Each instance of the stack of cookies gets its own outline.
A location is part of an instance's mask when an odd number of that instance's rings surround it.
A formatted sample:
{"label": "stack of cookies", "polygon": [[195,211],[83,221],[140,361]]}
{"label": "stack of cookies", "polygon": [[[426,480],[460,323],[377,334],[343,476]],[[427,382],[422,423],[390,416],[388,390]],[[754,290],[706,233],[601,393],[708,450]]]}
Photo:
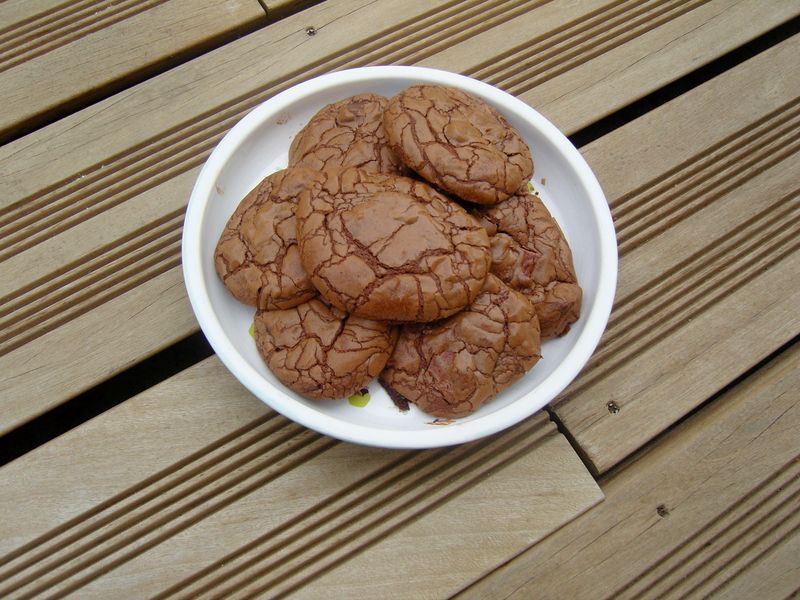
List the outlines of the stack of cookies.
{"label": "stack of cookies", "polygon": [[267,365],[284,384],[306,397],[322,400],[348,397],[377,377],[393,398],[410,401],[436,417],[460,417],[471,413],[534,366],[540,357],[541,339],[563,335],[579,316],[581,299],[569,247],[560,228],[528,184],[534,170],[530,151],[518,132],[488,104],[455,88],[416,84],[389,100],[373,94],[356,95],[321,109],[295,137],[289,151],[289,167],[267,177],[243,199],[220,237],[215,254],[216,271],[233,297],[257,308],[254,330],[256,344]]}

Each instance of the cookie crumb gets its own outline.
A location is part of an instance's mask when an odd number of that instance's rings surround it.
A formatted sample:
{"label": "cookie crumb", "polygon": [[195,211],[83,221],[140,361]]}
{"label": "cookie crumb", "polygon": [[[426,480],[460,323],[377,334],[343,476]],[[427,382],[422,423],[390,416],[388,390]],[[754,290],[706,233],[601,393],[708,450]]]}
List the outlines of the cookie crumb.
{"label": "cookie crumb", "polygon": [[444,426],[452,424],[456,422],[456,420],[451,418],[437,418],[432,421],[427,423],[431,425]]}
{"label": "cookie crumb", "polygon": [[541,179],[541,185],[545,186],[546,184],[546,179],[547,178],[543,177]]}
{"label": "cookie crumb", "polygon": [[398,392],[391,388],[386,385],[381,381],[381,384],[384,388],[392,401],[397,408],[402,412],[408,412],[410,409],[410,405],[408,399],[404,396]]}

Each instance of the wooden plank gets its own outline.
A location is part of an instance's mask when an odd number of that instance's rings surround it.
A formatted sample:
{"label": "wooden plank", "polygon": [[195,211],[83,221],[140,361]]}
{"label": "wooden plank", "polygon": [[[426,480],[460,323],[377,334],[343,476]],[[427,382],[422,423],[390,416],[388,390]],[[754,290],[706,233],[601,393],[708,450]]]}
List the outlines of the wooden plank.
{"label": "wooden plank", "polygon": [[[500,564],[496,558],[508,559],[513,555],[509,550],[526,548],[541,540],[556,528],[554,524],[566,522],[565,516],[581,514],[602,497],[598,494],[591,494],[580,474],[586,469],[566,451],[564,439],[559,435],[544,443],[512,465],[448,504],[414,520],[402,533],[384,540],[330,572],[308,580],[299,595],[305,598],[398,598],[421,599],[447,598],[464,586],[464,582],[474,580],[477,572],[488,573]],[[248,585],[247,590],[259,591],[267,579],[263,575],[261,581]]]}
{"label": "wooden plank", "polygon": [[37,16],[50,11],[61,4],[63,8],[69,8],[63,6],[63,3],[55,2],[52,0],[6,0],[0,4],[0,24],[3,30],[29,23],[36,20]]}
{"label": "wooden plank", "polygon": [[[149,280],[130,291],[103,303],[14,353],[15,360],[0,360],[4,398],[20,393],[20,382],[36,376],[38,354],[43,351],[54,352],[55,348],[62,348],[49,364],[50,376],[39,374],[40,384],[29,398],[30,404],[26,406],[24,402],[8,403],[0,417],[0,424],[4,431],[56,405],[53,399],[64,396],[63,384],[68,381],[74,392],[84,391],[79,382],[89,382],[100,373],[101,377],[110,376],[112,372],[98,368],[107,364],[107,353],[114,352],[122,370],[147,357],[141,349],[152,345],[152,322],[170,322],[170,328],[161,339],[166,344],[178,342],[182,336],[174,331],[194,331],[196,322],[186,297],[182,274],[178,268],[173,268],[159,274],[157,269],[142,273]],[[80,340],[76,350],[75,340]]]}
{"label": "wooden plank", "polygon": [[796,598],[800,593],[800,565],[798,561],[800,550],[800,530],[796,529],[779,544],[766,548],[746,569],[731,574],[721,587],[714,590],[716,597],[726,600],[734,600],[738,598]]}
{"label": "wooden plank", "polygon": [[[800,37],[796,36],[587,147],[584,155],[608,185],[620,248],[620,274],[615,308],[599,349],[579,379],[556,401],[555,412],[599,472],[605,471],[800,331],[800,291],[794,283],[800,274],[800,255],[796,233],[800,216],[800,191],[793,173],[800,169],[797,130],[800,120],[800,70],[793,59],[800,48]],[[626,164],[624,183],[603,178],[601,174]],[[663,143],[642,145],[641,140],[651,139],[662,135]]]}
{"label": "wooden plank", "polygon": [[0,116],[0,139],[12,135],[27,122],[79,97],[152,66],[192,47],[206,44],[222,35],[244,30],[259,22],[266,22],[266,13],[257,0],[226,0],[222,2],[210,0],[80,0],[76,2],[9,0],[0,9],[0,103],[5,108]]}
{"label": "wooden plank", "polygon": [[545,4],[519,18],[521,26],[492,28],[471,37],[468,42],[444,48],[434,56],[420,58],[423,65],[449,69],[453,63],[466,62],[464,73],[495,85],[517,96],[544,114],[564,131],[572,133],[690,72],[800,13],[797,3],[780,0],[770,4],[771,15],[766,17],[762,2],[644,2],[580,3],[586,12],[579,18],[564,20],[560,16],[566,8],[555,3]]}
{"label": "wooden plank", "polygon": [[[687,42],[697,61],[706,61],[800,11],[795,2],[776,2],[773,11],[762,11],[757,1],[714,0],[683,7],[671,2],[642,6],[636,2],[475,2],[418,1],[406,3],[402,14],[386,9],[387,1],[349,0],[315,6],[0,149],[0,170],[8,191],[0,200],[0,319],[5,330],[0,371],[9,375],[0,384],[5,411],[0,430],[6,431],[196,329],[191,316],[177,317],[174,311],[158,312],[166,303],[147,282],[151,276],[177,270],[180,215],[200,164],[224,132],[253,105],[298,81],[325,71],[371,63],[422,63],[477,74],[534,100],[546,102],[547,115],[569,132],[583,122],[651,91],[654,86],[679,76],[699,63],[687,60]],[[144,306],[155,307],[146,335],[107,349],[88,362],[53,349],[78,345],[101,322],[108,340],[129,335],[127,323]],[[554,52],[555,59],[536,89],[516,89],[511,71],[486,72],[486,63],[510,57],[527,68]],[[589,90],[599,98],[614,97],[607,105],[588,103],[584,112],[575,110],[573,100]],[[615,166],[600,174],[604,184],[614,187],[624,174]],[[136,302],[118,302],[115,314],[99,306],[134,293],[138,289]],[[531,39],[537,42],[534,58],[519,58]],[[664,73],[653,81],[640,63]],[[313,24],[319,33],[309,38],[304,30]],[[629,18],[630,30],[613,24]],[[52,385],[47,383],[56,373],[65,378]],[[488,36],[483,44],[473,43],[474,36]],[[551,38],[561,31],[568,37],[561,41]],[[102,309],[104,320],[89,316]],[[624,81],[625,99],[616,91]],[[591,48],[605,48],[600,57]],[[53,394],[33,393],[45,388]],[[662,66],[675,58],[669,70]],[[520,76],[534,77],[527,69]]]}
{"label": "wooden plank", "polygon": [[785,598],[798,589],[797,551],[800,545],[800,514],[796,511],[800,487],[800,456],[796,438],[800,427],[800,345],[795,345],[671,432],[652,449],[601,484],[607,500],[456,597],[463,599],[586,598],[646,599],[659,597]]}
{"label": "wooden plank", "polygon": [[[83,598],[125,597],[134,589],[139,596],[184,597],[217,594],[233,597],[268,585],[271,595],[315,582],[303,594],[320,594],[319,574],[351,556],[360,555],[322,578],[343,591],[358,587],[370,597],[405,580],[404,569],[418,573],[417,584],[428,591],[415,597],[443,597],[484,574],[601,500],[601,493],[581,461],[543,412],[510,431],[477,443],[423,452],[382,450],[341,443],[295,425],[271,411],[239,386],[214,356],[3,467],[0,471],[0,509],[5,517],[0,524],[0,597],[77,592]],[[372,584],[358,579],[367,563],[380,578]],[[443,576],[437,565],[442,554],[449,556],[448,575]],[[395,559],[375,567],[374,559],[389,556]]]}

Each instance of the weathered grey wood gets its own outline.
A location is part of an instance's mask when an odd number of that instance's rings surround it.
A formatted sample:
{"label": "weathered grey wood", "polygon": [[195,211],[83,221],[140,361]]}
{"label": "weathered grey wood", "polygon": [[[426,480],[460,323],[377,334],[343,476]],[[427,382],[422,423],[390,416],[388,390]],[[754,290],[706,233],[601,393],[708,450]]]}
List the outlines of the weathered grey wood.
{"label": "weathered grey wood", "polygon": [[[239,386],[216,358],[210,358],[0,469],[0,512],[0,597],[75,592],[82,598],[124,598],[133,591],[146,598],[169,590],[169,597],[237,596],[269,584],[270,595],[315,580],[303,595],[316,595],[335,588],[337,597],[359,592],[371,597],[397,588],[409,570],[417,573],[414,597],[442,597],[481,576],[601,500],[602,495],[583,464],[543,412],[517,428],[493,439],[449,449],[415,452],[381,450],[340,443],[300,427],[275,414]],[[320,580],[319,573],[343,558],[364,552]],[[439,567],[442,553],[449,557],[446,576]],[[375,577],[358,581],[367,564]]]}
{"label": "weathered grey wood", "polygon": [[[555,403],[555,412],[599,472],[607,470],[765,356],[800,332],[800,288],[796,285],[800,272],[797,231],[800,217],[800,193],[795,175],[800,167],[797,132],[800,121],[800,69],[792,58],[800,49],[800,38],[792,38],[587,147],[584,153],[606,186],[616,223],[621,259],[615,308],[600,347],[579,379]],[[618,177],[602,176],[615,171]]]}
{"label": "weathered grey wood", "polygon": [[800,348],[797,344],[662,438],[651,450],[601,484],[607,500],[457,596],[461,599],[590,598],[648,599],[653,598],[785,598],[798,588],[797,548],[800,542],[800,516],[797,511],[797,499],[800,492],[800,457],[796,434],[800,429]]}
{"label": "weathered grey wood", "polygon": [[[220,136],[251,106],[292,83],[329,70],[368,63],[417,62],[472,73],[521,94],[568,131],[646,93],[770,27],[800,10],[793,2],[776,2],[772,11],[761,11],[759,2],[723,0],[683,5],[672,2],[642,6],[635,2],[551,2],[534,8],[529,2],[407,2],[402,13],[386,9],[385,3],[350,0],[319,5],[286,19],[0,149],[0,169],[7,193],[0,198],[0,319],[5,336],[0,343],[0,371],[6,375],[0,383],[4,407],[0,431],[8,430],[196,329],[185,302],[160,292],[165,287],[150,280],[178,282],[180,216],[198,168]],[[517,88],[506,59],[528,69],[540,58],[549,66],[534,90]],[[626,174],[615,168],[602,176],[604,185],[614,186]],[[92,341],[90,362],[79,352],[56,352],[55,348],[87,348]],[[530,47],[539,52],[534,59],[518,59]],[[596,98],[576,111],[575,98]],[[147,330],[132,334],[129,319]],[[632,24],[629,30],[615,24],[620,18]],[[318,29],[312,38],[304,32],[310,24]],[[523,70],[523,78],[538,77],[533,71]]]}
{"label": "weathered grey wood", "polygon": [[0,6],[0,104],[4,107],[0,117],[0,137],[12,134],[32,119],[108,84],[154,65],[190,48],[204,44],[223,34],[240,31],[260,21],[266,22],[266,13],[257,0],[78,0],[73,2],[29,0],[9,0]]}
{"label": "weathered grey wood", "polygon": [[[103,598],[170,592],[169,596],[238,595],[299,590],[301,597],[445,597],[531,546],[535,546],[464,593],[470,597],[645,597],[663,592],[732,597],[784,597],[796,588],[798,454],[800,352],[796,347],[660,440],[654,448],[602,483],[610,499],[559,531],[555,530],[598,502],[602,496],[571,448],[543,414],[492,440],[447,451],[397,453],[344,445],[293,425],[247,394],[212,357],[0,469],[0,598],[37,591]],[[24,233],[0,265],[0,344],[19,344],[0,357],[3,427],[7,429],[195,329],[179,277],[177,243],[183,206],[199,163],[217,138],[253,102],[313,73],[363,61],[421,62],[474,73],[515,91],[569,131],[672,78],[729,48],[798,10],[783,2],[765,17],[754,2],[652,3],[664,15],[646,15],[637,34],[632,3],[547,3],[529,13],[524,2],[408,3],[416,14],[391,40],[370,35],[398,24],[385,3],[326,2],[0,150],[0,169],[10,192],[0,200],[0,237]],[[599,471],[610,468],[797,332],[798,297],[796,148],[797,40],[788,41],[585,149],[615,208],[622,255],[618,304],[599,355],[555,410]],[[539,75],[520,57],[537,43],[562,53],[532,89],[522,89]],[[583,22],[589,32],[597,14],[597,35],[565,38],[563,50],[536,40]],[[630,39],[603,50],[602,33],[635,33]],[[8,215],[31,220],[23,225],[1,229]],[[97,198],[98,211],[68,212]],[[614,30],[612,7],[629,23]],[[584,57],[573,66],[567,56],[573,49]],[[307,24],[319,27],[313,39],[304,34]],[[605,404],[613,399],[621,410],[612,415]]]}

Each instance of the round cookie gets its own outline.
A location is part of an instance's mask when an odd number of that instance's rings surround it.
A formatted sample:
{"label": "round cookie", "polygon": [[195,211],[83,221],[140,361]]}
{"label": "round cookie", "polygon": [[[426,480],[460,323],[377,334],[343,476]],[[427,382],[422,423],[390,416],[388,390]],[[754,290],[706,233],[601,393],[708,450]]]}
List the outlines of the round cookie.
{"label": "round cookie", "polygon": [[383,113],[389,100],[376,94],[360,94],[329,105],[320,110],[294,138],[289,150],[289,166],[304,166],[317,170],[336,168],[357,167],[369,172],[395,174],[400,174],[403,169],[401,162],[388,146],[383,125]]}
{"label": "round cookie", "polygon": [[484,101],[455,88],[431,85],[414,85],[391,99],[384,113],[384,124],[389,144],[406,166],[412,169],[433,184],[466,200],[481,204],[495,204],[514,194],[533,173],[533,164],[529,148],[515,129],[495,110]]}
{"label": "round cookie", "polygon": [[571,250],[560,228],[538,196],[531,194],[518,194],[494,207],[482,209],[476,212],[490,236],[492,251],[492,272],[514,289],[524,293],[536,307],[543,339],[563,335],[569,331],[569,325],[579,319],[583,292],[577,282]]}
{"label": "round cookie", "polygon": [[259,351],[267,365],[280,381],[293,390],[312,399],[335,399],[351,396],[382,372],[397,339],[397,329],[384,323],[347,315],[315,298],[290,309],[273,311],[258,311],[254,325],[254,337]]}
{"label": "round cookie", "polygon": [[299,200],[297,212],[298,237],[302,261],[314,285],[329,303],[354,315],[380,320],[425,322],[446,317],[469,305],[480,291],[490,266],[489,238],[485,231],[473,216],[426,184],[404,177],[366,173],[356,168],[338,172],[326,172],[324,184]]}
{"label": "round cookie", "polygon": [[315,296],[316,291],[302,265],[296,238],[295,210],[298,197],[306,193],[309,187],[320,180],[321,176],[307,169],[286,169],[266,177],[243,199],[229,220],[218,242],[215,253],[215,265],[217,273],[233,296],[241,302],[263,309],[283,309],[292,307]]}
{"label": "round cookie", "polygon": [[540,331],[535,309],[524,295],[511,289],[493,275],[488,275],[482,291],[469,308],[440,323],[421,325],[408,325],[403,328],[389,362],[379,378],[385,387],[415,403],[421,410],[438,417],[461,417],[475,411],[490,398],[516,381],[540,359]]}

